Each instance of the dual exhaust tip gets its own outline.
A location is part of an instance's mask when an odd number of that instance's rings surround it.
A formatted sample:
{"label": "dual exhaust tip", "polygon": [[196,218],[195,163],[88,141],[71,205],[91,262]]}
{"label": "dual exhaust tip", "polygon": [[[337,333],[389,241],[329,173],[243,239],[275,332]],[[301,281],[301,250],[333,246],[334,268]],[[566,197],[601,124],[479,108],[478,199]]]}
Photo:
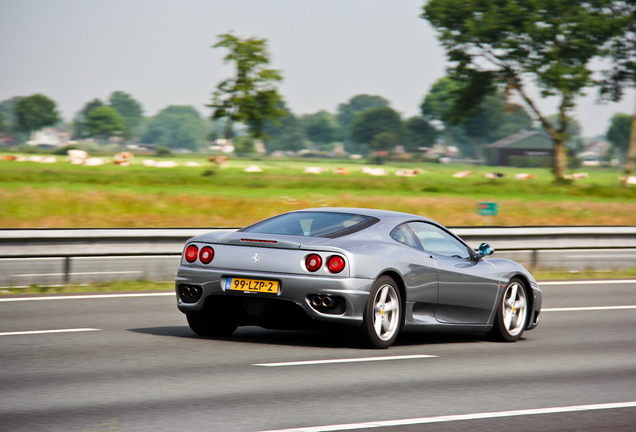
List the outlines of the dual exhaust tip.
{"label": "dual exhaust tip", "polygon": [[190,302],[192,303],[198,301],[202,296],[203,291],[201,287],[190,285],[184,285],[180,287],[179,292],[181,297],[184,302]]}
{"label": "dual exhaust tip", "polygon": [[311,303],[313,307],[318,308],[323,308],[332,309],[336,307],[337,303],[335,299],[330,296],[326,295],[314,295],[311,299]]}

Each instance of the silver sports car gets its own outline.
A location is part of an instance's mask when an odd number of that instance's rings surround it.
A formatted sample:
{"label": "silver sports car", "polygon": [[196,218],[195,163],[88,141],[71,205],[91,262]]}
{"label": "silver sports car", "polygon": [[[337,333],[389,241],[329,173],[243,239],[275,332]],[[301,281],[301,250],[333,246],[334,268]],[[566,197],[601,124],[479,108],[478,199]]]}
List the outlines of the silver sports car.
{"label": "silver sports car", "polygon": [[311,328],[317,325],[336,325],[356,333],[368,347],[386,348],[393,344],[400,331],[415,329],[437,331],[483,332],[496,340],[513,342],[519,339],[524,331],[537,327],[543,297],[536,281],[524,267],[510,260],[485,258],[495,250],[484,242],[477,252],[443,226],[427,218],[398,212],[353,208],[321,208],[289,212],[253,224],[237,231],[212,232],[187,240],[175,282],[179,309],[186,315],[190,327],[197,334],[207,336],[230,336],[238,326],[257,325],[267,328]]}

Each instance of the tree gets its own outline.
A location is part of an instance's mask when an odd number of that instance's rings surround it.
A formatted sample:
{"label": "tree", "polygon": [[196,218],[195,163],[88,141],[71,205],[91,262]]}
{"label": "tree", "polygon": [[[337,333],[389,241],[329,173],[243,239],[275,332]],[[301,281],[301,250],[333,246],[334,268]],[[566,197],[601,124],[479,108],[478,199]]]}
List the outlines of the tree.
{"label": "tree", "polygon": [[371,108],[388,107],[389,103],[387,100],[380,96],[364,94],[360,94],[353,97],[346,103],[338,105],[337,121],[341,128],[344,141],[348,144],[352,143],[351,133],[353,125],[357,115]]}
{"label": "tree", "polygon": [[[352,132],[351,136],[354,141],[363,144],[371,145],[378,134],[383,133],[389,133],[394,135],[397,143],[401,139],[403,134],[402,123],[400,116],[396,111],[388,107],[379,107],[366,110],[357,116],[352,128]],[[385,138],[382,143],[388,142]]]}
{"label": "tree", "polygon": [[495,130],[493,135],[490,139],[491,142],[499,140],[522,131],[526,131],[534,129],[533,120],[525,109],[520,105],[507,102],[505,105],[505,123],[501,125]]}
{"label": "tree", "polygon": [[399,143],[399,139],[396,133],[390,132],[380,132],[373,137],[370,144],[370,148],[375,151],[389,151],[395,148]]}
{"label": "tree", "polygon": [[204,145],[205,141],[205,130],[202,119],[197,111],[192,106],[176,106],[172,105],[165,108],[149,120],[148,128],[141,138],[144,143],[153,144],[174,149],[178,148],[196,151],[200,145]]}
{"label": "tree", "polygon": [[458,137],[462,137],[464,134],[460,128],[454,125],[450,113],[453,103],[453,92],[460,88],[461,85],[449,77],[442,77],[432,85],[431,89],[424,99],[420,107],[423,118],[429,122],[437,121],[443,123],[444,127],[443,132],[444,142],[447,146],[455,144],[459,147],[465,147],[463,140],[458,140]]}
{"label": "tree", "polygon": [[104,103],[99,99],[94,99],[87,103],[77,114],[73,122],[73,135],[74,139],[81,139],[88,138],[90,134],[86,125],[86,120],[89,114],[95,109],[104,106]]}
{"label": "tree", "polygon": [[454,105],[457,95],[457,91],[461,89],[461,84],[450,77],[443,77],[434,84],[421,105],[422,115],[426,118],[442,122],[444,126],[444,132],[447,145],[457,145],[465,153],[479,159],[483,158],[482,149],[484,144],[496,141],[524,130],[532,129],[532,119],[521,106],[507,102],[503,92],[498,92],[488,95],[472,110],[470,115],[463,113],[459,116],[454,110]]}
{"label": "tree", "polygon": [[[598,0],[587,2],[576,0],[511,0],[503,2],[486,2],[479,0],[431,0],[423,7],[423,16],[439,31],[439,38],[446,50],[450,63],[450,76],[462,84],[455,96],[453,113],[460,116],[462,112],[472,116],[472,110],[487,96],[503,85],[507,91],[516,91],[535,114],[554,142],[555,152],[554,172],[556,181],[563,181],[566,167],[566,155],[564,141],[568,127],[567,114],[575,107],[575,98],[583,94],[584,89],[596,85],[590,65],[593,59],[607,56],[605,49],[610,42],[621,35],[630,18],[614,12],[614,8],[625,2],[621,0]],[[544,97],[557,95],[560,124],[558,128],[543,115],[527,90],[526,81],[530,76]]]}
{"label": "tree", "polygon": [[428,121],[421,117],[414,116],[408,119],[404,122],[405,140],[405,148],[408,150],[416,150],[421,147],[432,146],[438,136],[438,132],[435,127],[428,122]]}
{"label": "tree", "polygon": [[[567,119],[568,125],[564,135],[564,142],[571,148],[575,149],[579,149],[582,145],[581,131],[581,127],[578,121],[568,115]],[[554,128],[560,129],[560,116],[557,114],[553,114],[547,116],[548,121],[556,127]],[[544,130],[546,133],[548,132]]]}
{"label": "tree", "polygon": [[24,97],[18,96],[0,102],[0,113],[2,113],[5,123],[6,133],[11,133],[17,131],[17,121],[15,113],[15,107],[19,100]]}
{"label": "tree", "polygon": [[626,159],[630,141],[630,135],[632,127],[633,116],[622,113],[616,113],[611,119],[610,125],[606,134],[607,140],[612,144],[614,148],[623,160]]}
{"label": "tree", "polygon": [[274,120],[285,114],[278,106],[282,99],[275,85],[283,79],[279,70],[267,68],[270,62],[266,39],[258,39],[252,38],[242,39],[229,33],[219,36],[219,42],[212,47],[220,47],[228,49],[229,53],[224,57],[225,63],[234,62],[236,66],[236,76],[219,83],[213,95],[213,101],[208,106],[214,109],[212,117],[216,119],[227,118],[224,137],[231,140],[232,134],[232,124],[237,121],[245,124],[254,138],[263,138],[264,134],[263,127],[268,120]]}
{"label": "tree", "polygon": [[116,110],[109,106],[101,106],[90,111],[86,118],[85,125],[89,135],[103,141],[107,140],[114,136],[120,136],[124,131],[126,126],[124,120]]}
{"label": "tree", "polygon": [[324,146],[338,140],[339,128],[334,115],[324,110],[323,110],[313,114],[306,114],[301,116],[300,120],[307,138],[315,145],[320,146]]}
{"label": "tree", "polygon": [[501,139],[524,130],[530,130],[532,127],[532,120],[525,110],[521,106],[506,103],[505,96],[500,92],[496,92],[485,97],[483,101],[478,106],[478,110],[472,117],[468,118],[462,126],[467,136],[472,139],[474,149],[473,153],[473,157],[478,160],[483,160],[483,153],[482,149],[484,145]]}
{"label": "tree", "polygon": [[[612,11],[616,16],[624,17],[625,26],[624,31],[612,39],[608,49],[611,65],[608,70],[604,71],[604,78],[601,82],[601,97],[606,100],[616,101],[621,100],[625,87],[636,87],[636,18],[636,1],[617,2]],[[636,107],[631,119],[631,130],[627,150],[625,166],[624,186],[628,185],[628,180],[634,169],[634,161],[636,157]]]}
{"label": "tree", "polygon": [[264,142],[268,153],[279,150],[284,151],[298,151],[306,148],[306,137],[301,122],[291,111],[287,109],[286,105],[281,101],[278,108],[286,114],[275,122],[270,120],[264,125],[265,138]]}
{"label": "tree", "polygon": [[54,101],[42,94],[35,94],[31,96],[19,99],[15,105],[14,110],[18,127],[21,131],[29,133],[55,124],[61,120]]}
{"label": "tree", "polygon": [[109,99],[109,105],[118,111],[125,123],[126,127],[123,135],[127,138],[131,138],[135,135],[135,131],[141,123],[143,119],[143,110],[141,104],[130,95],[121,91],[117,91],[112,93]]}
{"label": "tree", "polygon": [[255,142],[253,138],[249,136],[245,135],[240,135],[242,136],[238,136],[233,140],[235,152],[240,155],[244,154],[255,153]]}
{"label": "tree", "polygon": [[439,79],[432,85],[430,91],[425,97],[420,107],[422,115],[425,119],[432,121],[436,120],[446,124],[451,124],[452,120],[450,114],[453,104],[454,92],[461,88],[461,83],[458,82],[447,76]]}

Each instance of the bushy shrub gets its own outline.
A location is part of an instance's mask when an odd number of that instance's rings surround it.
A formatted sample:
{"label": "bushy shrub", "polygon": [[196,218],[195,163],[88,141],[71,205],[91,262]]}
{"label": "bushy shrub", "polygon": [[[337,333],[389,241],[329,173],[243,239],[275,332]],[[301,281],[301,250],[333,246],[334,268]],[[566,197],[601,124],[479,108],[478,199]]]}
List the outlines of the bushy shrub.
{"label": "bushy shrub", "polygon": [[62,147],[61,147],[53,151],[53,154],[56,155],[61,155],[65,156],[67,155],[69,150],[74,150],[78,148],[76,145],[70,145]]}
{"label": "bushy shrub", "polygon": [[173,154],[170,148],[166,147],[158,147],[156,151],[156,156],[161,157],[169,157],[173,155]]}

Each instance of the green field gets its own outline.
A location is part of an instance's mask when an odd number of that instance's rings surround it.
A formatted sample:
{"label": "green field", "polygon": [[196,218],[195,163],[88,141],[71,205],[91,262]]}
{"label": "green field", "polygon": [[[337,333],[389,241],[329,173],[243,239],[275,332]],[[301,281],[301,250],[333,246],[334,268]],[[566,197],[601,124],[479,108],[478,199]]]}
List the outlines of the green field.
{"label": "green field", "polygon": [[[546,169],[499,168],[411,162],[385,164],[381,166],[388,172],[387,176],[375,177],[361,172],[362,167],[372,165],[348,161],[287,159],[233,160],[225,167],[217,167],[200,156],[174,158],[181,166],[174,168],[145,167],[140,163],[144,157],[137,157],[131,167],[110,164],[96,167],[72,165],[61,156],[55,164],[0,161],[0,228],[47,227],[238,227],[284,211],[318,206],[353,206],[389,209],[425,215],[448,225],[636,225],[636,187],[622,188],[617,180],[621,173],[618,169],[588,168],[577,170],[589,173],[589,178],[563,185],[554,185],[552,173]],[[476,212],[477,203],[482,201],[498,202],[499,215],[487,219]],[[399,168],[421,168],[422,173],[414,177],[399,177],[394,174]],[[304,174],[304,169],[310,166],[324,167],[329,171],[321,174]],[[506,174],[504,179],[488,180],[482,175],[494,171]],[[534,180],[517,180],[512,177],[519,172],[533,173]],[[258,165],[264,172],[248,174],[242,170],[249,165]],[[453,178],[453,173],[470,170],[473,174],[470,178]],[[349,175],[333,174],[333,168],[347,168]],[[199,162],[201,167],[184,167],[186,161]]]}

